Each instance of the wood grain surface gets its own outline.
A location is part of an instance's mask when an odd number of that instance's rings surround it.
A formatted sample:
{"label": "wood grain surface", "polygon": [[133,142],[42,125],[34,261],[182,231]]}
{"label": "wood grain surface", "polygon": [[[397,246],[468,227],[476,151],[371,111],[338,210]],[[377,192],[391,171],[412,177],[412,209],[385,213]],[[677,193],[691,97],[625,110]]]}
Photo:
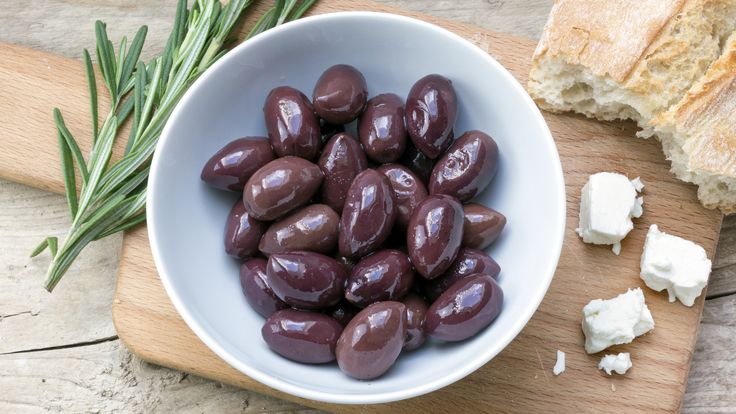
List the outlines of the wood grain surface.
{"label": "wood grain surface", "polygon": [[[4,247],[0,253],[0,288],[0,368],[4,374],[0,380],[0,409],[4,412],[21,412],[33,407],[54,411],[64,408],[76,412],[94,410],[110,412],[122,409],[129,412],[212,412],[265,412],[308,411],[268,397],[215,384],[137,361],[117,346],[114,337],[108,338],[111,329],[87,329],[107,319],[103,308],[88,307],[106,303],[104,291],[109,293],[117,258],[119,238],[91,247],[69,276],[51,302],[38,291],[45,265],[43,257],[30,262],[25,256],[34,243],[48,232],[63,233],[65,217],[63,198],[0,181],[0,241]],[[734,220],[726,219],[711,281],[703,322],[684,406],[686,412],[730,412],[736,401],[732,393],[736,363],[731,355],[735,336],[736,301],[729,294],[734,292],[733,265],[735,261]],[[137,24],[154,21],[160,26],[152,30],[153,48],[161,46],[173,8],[150,0],[89,2],[76,0],[42,0],[42,7],[19,11],[0,14],[0,39],[77,57],[80,45],[91,45],[91,27],[65,26],[80,10],[94,9],[93,16],[110,20],[116,35],[133,30]],[[537,37],[550,1],[465,1],[385,0],[390,3],[531,37]],[[556,380],[550,372],[555,353],[545,345],[539,350],[550,381]],[[51,106],[75,101],[73,97],[61,96],[57,100],[45,99],[36,107],[49,113]],[[87,317],[62,317],[70,305]],[[31,128],[38,139],[53,139],[53,135]],[[9,134],[0,123],[0,139],[6,145]],[[35,302],[28,303],[18,298],[35,295]],[[74,290],[85,290],[87,297],[71,295]],[[82,119],[76,126],[83,132],[88,124]],[[0,85],[6,88],[11,82],[0,76]],[[28,131],[21,123],[16,133]],[[48,63],[42,57],[32,65]],[[36,320],[51,320],[39,327]],[[50,190],[59,191],[58,185],[50,184]],[[568,191],[580,191],[573,186],[568,183]],[[89,361],[84,365],[75,365],[75,361]],[[636,231],[641,232],[645,226],[639,223]],[[86,106],[78,114],[86,117]],[[596,371],[583,367],[587,375]],[[28,351],[36,348],[45,349],[37,353]],[[27,215],[34,220],[17,220]],[[46,397],[38,399],[38,392],[43,392]],[[49,166],[57,168],[55,159]],[[621,398],[614,393],[609,398]]]}

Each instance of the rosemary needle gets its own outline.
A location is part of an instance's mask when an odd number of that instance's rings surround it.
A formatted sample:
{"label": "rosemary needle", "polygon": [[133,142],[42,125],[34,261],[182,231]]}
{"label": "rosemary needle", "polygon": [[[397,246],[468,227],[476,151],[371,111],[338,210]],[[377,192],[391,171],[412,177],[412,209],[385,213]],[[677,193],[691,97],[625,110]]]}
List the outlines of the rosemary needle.
{"label": "rosemary needle", "polygon": [[[167,119],[188,87],[224,53],[233,30],[245,11],[256,0],[231,0],[223,5],[217,0],[195,0],[189,9],[186,0],[179,0],[172,29],[163,52],[147,63],[141,61],[140,56],[148,30],[146,26],[140,27],[130,44],[125,36],[121,40],[116,53],[113,43],[108,37],[105,23],[97,21],[95,26],[97,62],[111,102],[108,113],[100,125],[96,77],[90,54],[85,48],[83,56],[89,89],[92,124],[92,148],[86,161],[73,135],[65,124],[61,111],[56,107],[53,112],[61,158],[66,197],[72,219],[71,227],[61,244],[55,236],[44,239],[32,253],[32,257],[49,248],[52,259],[43,285],[51,292],[85,246],[91,242],[128,229],[145,220],[146,185],[151,157]],[[255,24],[246,39],[280,24],[299,18],[316,0],[276,0],[273,6]],[[132,116],[131,128],[123,157],[115,161],[111,160],[113,146],[121,133],[120,126]],[[82,182],[77,193],[77,172]]]}

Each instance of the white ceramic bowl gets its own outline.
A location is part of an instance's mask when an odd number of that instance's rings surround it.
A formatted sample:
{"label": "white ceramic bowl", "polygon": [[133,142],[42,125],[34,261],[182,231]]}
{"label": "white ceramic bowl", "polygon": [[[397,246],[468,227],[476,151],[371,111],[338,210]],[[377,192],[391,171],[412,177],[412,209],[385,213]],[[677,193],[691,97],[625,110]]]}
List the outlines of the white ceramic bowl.
{"label": "white ceramic bowl", "polygon": [[[234,49],[212,67],[187,92],[167,123],[154,157],[149,181],[148,224],[153,256],[165,288],[184,320],[205,344],[236,369],[269,386],[300,397],[328,402],[359,404],[389,402],[425,394],[463,378],[493,358],[521,331],[540,303],[552,279],[561,250],[565,220],[565,198],[563,176],[556,148],[545,121],[520,84],[494,59],[461,37],[425,22],[394,15],[363,12],[346,12],[307,18],[275,28]],[[389,373],[373,381],[359,381],[342,374],[335,363],[318,366],[293,363],[270,351],[259,334],[264,319],[250,309],[242,295],[238,276],[239,263],[226,255],[223,246],[223,224],[237,195],[212,189],[199,180],[201,168],[212,154],[232,139],[248,135],[266,135],[261,105],[270,89],[280,85],[294,86],[309,95],[322,70],[338,62],[354,65],[366,76],[370,96],[389,91],[405,97],[414,82],[429,73],[439,73],[451,79],[459,99],[459,116],[455,128],[456,136],[469,129],[480,129],[494,137],[501,151],[497,177],[477,201],[503,212],[509,220],[504,233],[488,251],[503,267],[499,281],[506,295],[502,312],[492,325],[470,340],[451,344],[429,343],[417,351],[403,353]]]}

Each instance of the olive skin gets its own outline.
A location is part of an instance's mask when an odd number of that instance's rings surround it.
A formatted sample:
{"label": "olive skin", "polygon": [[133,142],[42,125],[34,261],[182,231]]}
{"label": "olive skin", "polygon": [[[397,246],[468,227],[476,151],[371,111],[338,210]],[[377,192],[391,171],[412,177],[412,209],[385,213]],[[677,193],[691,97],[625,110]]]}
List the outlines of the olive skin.
{"label": "olive skin", "polygon": [[426,315],[428,308],[426,303],[423,298],[414,293],[411,293],[402,301],[406,307],[407,325],[407,336],[404,344],[403,349],[409,351],[419,348],[426,340],[425,323]]}
{"label": "olive skin", "polygon": [[310,160],[314,160],[320,151],[321,135],[319,121],[309,100],[302,92],[290,87],[282,86],[273,89],[266,98],[263,109],[269,140],[274,151],[278,157],[295,156]]}
{"label": "olive skin", "polygon": [[366,81],[362,73],[352,66],[343,64],[337,64],[325,70],[316,83],[313,93],[313,106],[317,115],[329,123],[334,124],[346,124],[356,119],[365,107],[368,94]]}
{"label": "olive skin", "polygon": [[435,164],[435,160],[429,158],[416,148],[411,141],[408,141],[406,150],[399,161],[399,163],[407,167],[416,174],[425,185],[426,186],[429,182],[430,177]]}
{"label": "olive skin", "polygon": [[400,229],[405,230],[407,226],[412,213],[419,203],[425,199],[428,195],[426,187],[417,176],[409,168],[396,164],[386,164],[379,167],[377,170],[388,178],[390,184],[397,204],[397,213],[396,224]]}
{"label": "olive skin", "polygon": [[457,139],[435,165],[429,183],[429,194],[446,194],[455,197],[462,202],[470,200],[487,187],[494,177],[497,169],[498,153],[498,147],[495,141],[485,133],[478,131],[468,131]]}
{"label": "olive skin", "polygon": [[351,377],[363,380],[369,380],[381,376],[391,368],[401,352],[407,332],[406,306],[399,302],[387,301],[375,303],[364,309],[353,318],[343,331],[337,343],[336,352],[336,359],[341,370]]}
{"label": "olive skin", "polygon": [[337,133],[327,142],[319,159],[318,164],[325,177],[321,190],[321,201],[337,212],[342,212],[348,190],[354,178],[361,172],[366,169],[368,164],[366,156],[359,142],[350,135],[343,133]]}
{"label": "olive skin", "polygon": [[261,258],[256,258],[244,262],[240,268],[240,280],[243,293],[250,306],[258,313],[267,318],[272,314],[277,311],[288,307],[288,305],[277,297],[269,286],[268,279],[266,272],[267,262]]}
{"label": "olive skin", "polygon": [[390,184],[387,178],[375,170],[367,169],[355,177],[348,190],[342,215],[338,243],[340,255],[350,258],[362,257],[374,251],[389,237],[396,218],[396,204]]}
{"label": "olive skin", "polygon": [[454,198],[443,195],[434,195],[427,198],[417,206],[410,219],[407,231],[407,249],[412,262],[417,272],[427,279],[436,278],[446,271],[454,261],[461,246],[463,231],[463,210],[461,204]]}
{"label": "olive skin", "polygon": [[248,212],[242,200],[238,200],[231,209],[226,222],[224,240],[225,250],[229,255],[240,258],[247,258],[256,254],[258,250],[257,246],[260,239],[267,228],[267,223],[255,219]]}
{"label": "olive skin", "polygon": [[409,135],[415,146],[429,158],[435,159],[441,155],[450,144],[452,139],[450,135],[456,121],[458,109],[458,104],[454,89],[450,80],[440,75],[433,74],[423,77],[412,86],[406,101],[406,127]]}
{"label": "olive skin", "polygon": [[400,300],[410,291],[414,278],[414,273],[411,264],[407,255],[397,250],[382,250],[362,259],[351,271],[345,290],[345,298],[351,303],[362,308],[376,302],[390,300]]}
{"label": "olive skin", "polygon": [[243,195],[243,202],[250,215],[259,220],[270,221],[278,218],[308,202],[318,190],[323,180],[324,175],[318,166],[301,158],[289,156],[273,160],[254,173],[245,185]]}
{"label": "olive skin", "polygon": [[426,318],[426,330],[429,337],[446,341],[460,341],[472,337],[492,322],[500,313],[503,302],[503,290],[490,275],[480,274],[474,274],[458,281],[450,287],[429,307]]}
{"label": "olive skin", "polygon": [[219,189],[240,192],[249,178],[261,167],[274,159],[274,154],[266,137],[246,137],[232,141],[216,152],[207,162],[201,171],[201,179],[209,185]]}
{"label": "olive skin", "polygon": [[259,241],[259,250],[266,256],[275,253],[297,250],[303,250],[324,253],[328,253],[336,249],[340,217],[329,207],[323,204],[314,204],[303,208],[270,225]]}
{"label": "olive skin", "polygon": [[280,299],[291,306],[306,309],[323,309],[335,305],[341,300],[346,278],[346,272],[344,267],[332,258],[318,253],[302,251],[295,251],[284,253],[275,253],[270,256],[267,263],[267,275],[272,290]]}
{"label": "olive skin", "polygon": [[266,321],[261,330],[262,337],[271,350],[288,359],[304,363],[319,364],[335,361],[335,351],[337,341],[344,327],[329,316],[315,312],[302,311],[291,309],[285,309],[274,313]]}
{"label": "olive skin", "polygon": [[361,309],[353,305],[349,301],[343,300],[329,310],[328,314],[339,323],[343,326],[345,326],[351,321],[353,317],[359,313]]}
{"label": "olive skin", "polygon": [[464,222],[463,245],[468,247],[482,250],[489,246],[498,238],[506,224],[507,220],[502,213],[479,204],[471,204],[464,205]]}
{"label": "olive skin", "polygon": [[497,262],[481,250],[462,247],[459,252],[456,259],[447,271],[442,275],[425,283],[425,294],[430,301],[434,301],[446,290],[457,281],[472,274],[480,273],[489,275],[495,279],[498,277],[501,269]]}
{"label": "olive skin", "polygon": [[401,157],[406,147],[407,134],[404,122],[404,108],[403,101],[396,94],[381,94],[370,99],[363,114],[361,115],[358,127],[360,140],[369,159],[379,163],[394,162]]}

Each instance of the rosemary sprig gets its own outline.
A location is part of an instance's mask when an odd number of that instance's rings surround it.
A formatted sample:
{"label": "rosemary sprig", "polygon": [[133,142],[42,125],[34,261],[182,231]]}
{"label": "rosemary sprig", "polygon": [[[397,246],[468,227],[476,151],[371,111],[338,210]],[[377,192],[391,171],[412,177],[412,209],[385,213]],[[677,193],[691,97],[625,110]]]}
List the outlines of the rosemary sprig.
{"label": "rosemary sprig", "polygon": [[[129,229],[145,220],[146,187],[150,160],[167,119],[186,90],[197,78],[225,53],[234,27],[244,12],[256,0],[231,0],[223,6],[218,0],[194,0],[192,7],[187,9],[187,0],[179,0],[173,27],[163,52],[146,64],[139,58],[148,32],[146,25],[140,28],[130,43],[123,37],[116,52],[108,37],[105,23],[97,21],[95,26],[97,59],[100,72],[111,101],[109,111],[100,126],[99,121],[98,95],[95,72],[89,52],[85,48],[83,56],[89,87],[93,145],[86,161],[75,139],[67,127],[58,107],[53,111],[61,157],[66,196],[73,223],[61,245],[55,236],[43,240],[30,256],[36,256],[48,247],[52,257],[44,285],[51,292],[87,243]],[[299,18],[317,0],[276,0],[273,6],[256,23],[246,39],[282,23]],[[111,162],[113,145],[119,137],[121,125],[132,115],[131,128],[124,154],[119,160]],[[76,179],[77,172],[82,180],[78,194]]]}

